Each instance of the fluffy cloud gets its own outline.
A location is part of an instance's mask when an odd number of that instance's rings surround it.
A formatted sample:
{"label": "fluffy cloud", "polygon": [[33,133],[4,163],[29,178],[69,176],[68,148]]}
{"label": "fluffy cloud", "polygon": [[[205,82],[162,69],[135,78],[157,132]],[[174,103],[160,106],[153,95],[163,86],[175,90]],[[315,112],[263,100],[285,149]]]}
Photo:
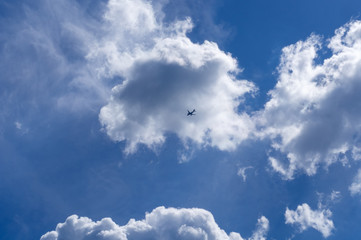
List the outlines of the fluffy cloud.
{"label": "fluffy cloud", "polygon": [[329,209],[321,210],[312,210],[307,203],[298,206],[296,210],[294,211],[287,208],[285,214],[286,224],[297,224],[300,228],[301,232],[311,227],[322,233],[323,237],[327,237],[331,235],[332,230],[334,229],[334,225],[332,220],[330,220],[332,213]]}
{"label": "fluffy cloud", "polygon": [[359,170],[353,181],[353,182],[349,188],[349,190],[351,193],[351,195],[361,194],[361,169],[359,169]]}
{"label": "fluffy cloud", "polygon": [[257,226],[257,227],[253,234],[248,240],[266,240],[266,236],[268,232],[269,228],[269,221],[266,217],[262,216],[262,217],[258,219]]}
{"label": "fluffy cloud", "polygon": [[[60,239],[64,240],[83,239],[112,240],[143,239],[153,240],[184,239],[233,240],[243,240],[240,234],[233,232],[228,235],[225,231],[219,228],[211,213],[205,210],[196,208],[188,209],[181,209],[158,207],[150,213],[146,213],[145,219],[138,221],[131,219],[125,226],[120,226],[115,223],[109,218],[105,218],[100,221],[95,222],[86,217],[79,217],[75,215],[68,217],[66,221],[58,224],[55,231],[48,232],[41,237],[41,240],[55,240]],[[258,227],[250,240],[259,240],[263,239],[268,230],[268,221],[265,217],[261,217],[258,221]]]}
{"label": "fluffy cloud", "polygon": [[257,117],[259,122],[261,137],[270,137],[272,141],[272,149],[269,160],[273,168],[287,179],[292,179],[297,170],[303,171],[310,175],[315,174],[320,164],[328,165],[340,159],[345,163],[348,161],[346,156],[358,157],[360,139],[361,115],[360,109],[361,97],[361,54],[361,21],[353,21],[338,29],[333,37],[327,41],[331,56],[320,62],[323,57],[317,54],[321,48],[322,40],[320,36],[312,35],[305,41],[301,41],[284,48],[280,64],[278,68],[279,78],[276,87],[269,92],[270,99]]}
{"label": "fluffy cloud", "polygon": [[[248,81],[236,79],[236,75],[240,70],[235,59],[231,55],[220,50],[216,43],[207,41],[201,44],[192,42],[186,35],[192,28],[191,20],[187,19],[167,24],[162,21],[163,14],[146,1],[110,0],[105,15],[105,35],[94,47],[88,55],[89,61],[98,64],[97,70],[105,76],[118,77],[123,80],[113,88],[111,97],[106,105],[100,110],[99,119],[107,134],[114,140],[127,142],[126,152],[131,153],[137,150],[137,144],[144,144],[151,148],[161,145],[165,141],[166,133],[174,133],[185,142],[191,141],[199,146],[209,146],[216,147],[222,150],[232,150],[245,139],[248,138],[253,129],[253,124],[249,116],[244,113],[238,113],[237,109],[243,100],[244,94],[255,91],[254,85]],[[186,117],[187,110],[197,109],[196,116]]]}
{"label": "fluffy cloud", "polygon": [[[3,115],[10,115],[12,108],[20,108],[16,112],[27,114],[31,118],[60,107],[78,113],[88,110],[95,113],[101,108],[99,118],[104,130],[113,141],[127,141],[126,152],[134,152],[139,143],[152,147],[158,146],[164,142],[167,133],[175,133],[185,142],[190,141],[202,146],[209,145],[224,150],[234,149],[239,143],[248,137],[253,127],[252,122],[247,114],[238,114],[237,109],[245,93],[254,91],[255,87],[249,82],[236,79],[239,69],[236,61],[231,55],[220,50],[216,43],[206,41],[200,44],[192,42],[186,35],[193,27],[191,20],[187,18],[171,22],[163,21],[162,1],[132,0],[110,0],[105,3],[98,3],[89,13],[75,3],[67,0],[55,3],[48,0],[41,0],[35,3],[19,3],[24,11],[23,18],[0,24],[3,29],[0,66],[4,80],[4,87],[0,92],[0,102],[9,107],[1,111]],[[12,116],[11,124],[21,118],[23,124],[28,125],[27,116]],[[198,111],[195,117],[186,117],[187,108],[191,111],[194,107]]]}

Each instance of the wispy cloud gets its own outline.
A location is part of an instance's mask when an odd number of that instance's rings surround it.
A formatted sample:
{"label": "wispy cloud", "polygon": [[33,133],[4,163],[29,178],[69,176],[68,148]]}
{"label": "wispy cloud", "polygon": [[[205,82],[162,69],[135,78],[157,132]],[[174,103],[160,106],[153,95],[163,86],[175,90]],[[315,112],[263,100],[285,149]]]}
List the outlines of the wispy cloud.
{"label": "wispy cloud", "polygon": [[267,218],[263,216],[262,217],[258,219],[257,225],[256,229],[253,234],[249,239],[250,240],[266,240],[266,236],[269,230],[269,222]]}
{"label": "wispy cloud", "polygon": [[354,178],[353,182],[352,183],[349,187],[349,192],[350,190],[351,195],[361,194],[361,169],[359,169],[358,172]]}
{"label": "wispy cloud", "polygon": [[0,52],[1,56],[0,63],[2,87],[0,91],[0,101],[4,108],[0,109],[2,117],[2,127],[7,122],[13,122],[20,118],[22,124],[28,126],[38,121],[47,119],[58,110],[72,110],[76,113],[98,109],[101,104],[105,102],[110,93],[111,87],[107,86],[105,81],[97,77],[97,73],[85,58],[96,37],[95,30],[99,24],[78,6],[76,2],[64,1],[55,2],[46,0],[40,0],[35,2],[23,1],[14,4],[21,14],[5,18],[0,24],[2,34]]}
{"label": "wispy cloud", "polygon": [[243,167],[238,169],[237,175],[242,177],[243,181],[245,182],[247,178],[246,171],[246,170],[254,168],[251,166],[247,166],[249,167]]}

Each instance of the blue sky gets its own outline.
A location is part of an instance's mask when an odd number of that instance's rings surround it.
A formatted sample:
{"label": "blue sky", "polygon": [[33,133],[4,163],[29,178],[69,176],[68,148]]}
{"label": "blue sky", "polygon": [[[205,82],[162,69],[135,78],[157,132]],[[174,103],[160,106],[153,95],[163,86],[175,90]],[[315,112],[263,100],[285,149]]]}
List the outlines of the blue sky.
{"label": "blue sky", "polygon": [[[251,1],[111,0],[107,1],[75,0],[0,1],[0,104],[0,239],[40,239],[44,240],[69,239],[250,239],[359,239],[361,235],[361,139],[360,91],[361,87],[361,42],[360,1]],[[196,116],[186,117],[187,110],[195,108]]]}

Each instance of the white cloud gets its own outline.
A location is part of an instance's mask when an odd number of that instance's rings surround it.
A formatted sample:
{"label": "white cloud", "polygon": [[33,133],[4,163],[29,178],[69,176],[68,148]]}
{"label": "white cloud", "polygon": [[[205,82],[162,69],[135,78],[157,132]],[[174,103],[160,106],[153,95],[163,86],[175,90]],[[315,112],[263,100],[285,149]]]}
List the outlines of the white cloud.
{"label": "white cloud", "polygon": [[266,217],[262,216],[262,217],[258,219],[257,227],[253,234],[249,239],[250,240],[266,240],[266,236],[268,232],[269,228],[269,221]]}
{"label": "white cloud", "polygon": [[248,167],[239,168],[237,174],[237,175],[242,177],[243,181],[245,182],[247,177],[246,172],[246,170],[254,168],[252,166],[248,166]]}
{"label": "white cloud", "polygon": [[[134,152],[140,142],[152,148],[164,143],[167,133],[174,133],[185,142],[200,146],[212,146],[224,150],[233,150],[253,131],[253,124],[248,115],[237,111],[244,95],[255,90],[253,83],[236,79],[236,75],[240,70],[235,59],[231,55],[220,50],[215,42],[193,43],[186,35],[194,26],[189,18],[172,22],[162,21],[165,15],[161,9],[162,1],[158,2],[143,0],[110,0],[105,3],[97,3],[96,10],[92,10],[90,14],[77,4],[67,0],[55,3],[49,0],[41,0],[28,6],[24,2],[24,17],[20,19],[10,19],[8,24],[0,24],[3,29],[4,48],[0,49],[1,56],[0,65],[4,78],[6,90],[0,91],[0,102],[9,108],[2,110],[2,115],[14,113],[14,108],[28,116],[13,116],[11,122],[21,117],[23,126],[27,126],[33,117],[46,113],[50,109],[72,110],[77,114],[86,111],[97,112],[103,106],[99,114],[99,119],[109,137],[114,140],[127,142],[126,152]],[[186,109],[197,109],[197,116],[190,118],[185,116]],[[183,154],[183,160],[190,158]]]}
{"label": "white cloud", "polygon": [[326,209],[312,210],[307,203],[298,206],[296,210],[289,210],[287,207],[285,214],[286,224],[295,224],[299,226],[301,232],[311,227],[318,231],[322,233],[323,237],[327,237],[330,236],[334,227],[333,221],[329,219],[332,215],[332,212],[330,210]]}
{"label": "white cloud", "polygon": [[17,129],[20,130],[22,129],[22,124],[20,122],[16,121],[15,120],[14,124]]}
{"label": "white cloud", "polygon": [[[37,1],[24,1],[11,3],[11,8],[17,9],[20,14],[4,16],[0,24],[1,32],[0,63],[2,87],[0,91],[0,102],[2,106],[0,122],[0,129],[8,127],[8,123],[12,123],[21,118],[21,133],[24,133],[38,123],[42,124],[51,119],[68,117],[63,110],[75,110],[74,113],[82,113],[89,110],[98,111],[100,106],[106,102],[112,88],[106,86],[106,82],[96,76],[95,72],[84,57],[88,51],[91,44],[96,39],[94,31],[99,25],[93,18],[86,14],[76,1],[63,1],[39,0]],[[58,114],[59,109],[62,113],[61,116],[53,117],[48,115]]]}
{"label": "white cloud", "polygon": [[271,166],[286,179],[292,179],[298,170],[303,171],[309,175],[315,174],[319,165],[323,164],[326,166],[341,159],[343,163],[347,162],[346,153],[353,150],[353,154],[356,158],[360,141],[361,119],[360,105],[361,101],[361,54],[361,21],[352,21],[336,31],[334,37],[328,40],[328,47],[332,54],[321,63],[317,63],[321,57],[317,54],[321,48],[322,40],[320,36],[312,35],[305,41],[301,41],[284,48],[280,64],[278,68],[279,78],[276,87],[269,92],[270,99],[266,104],[264,110],[260,111],[256,117],[261,130],[260,137],[271,137],[273,151],[269,158]]}
{"label": "white cloud", "polygon": [[[194,27],[190,19],[168,23],[163,22],[164,14],[159,6],[155,7],[147,0],[110,0],[107,4],[101,21],[84,14],[78,6],[65,1],[54,5],[49,0],[41,0],[39,12],[26,7],[24,24],[11,25],[6,32],[10,37],[1,53],[3,57],[0,62],[6,81],[10,81],[0,99],[6,106],[18,106],[16,96],[22,96],[28,104],[18,111],[28,112],[29,118],[38,115],[31,112],[47,107],[59,106],[76,110],[89,109],[96,111],[102,106],[99,118],[105,132],[115,141],[127,141],[126,153],[133,153],[141,143],[153,149],[164,142],[168,133],[176,134],[185,144],[216,147],[221,150],[233,150],[255,132],[254,121],[258,124],[260,138],[271,138],[273,150],[279,154],[270,154],[269,160],[272,167],[287,179],[291,179],[298,170],[303,171],[310,175],[314,174],[320,164],[328,165],[342,158],[345,163],[345,152],[352,151],[349,155],[356,159],[360,158],[359,134],[360,130],[359,96],[361,74],[360,39],[361,23],[356,20],[339,29],[327,45],[333,54],[322,63],[316,64],[317,52],[321,47],[321,38],[313,34],[309,39],[284,48],[279,71],[279,81],[270,94],[271,99],[260,112],[253,117],[237,110],[245,94],[255,92],[255,87],[251,82],[237,79],[237,74],[240,70],[234,57],[218,48],[217,44],[209,41],[194,43],[186,35]],[[197,116],[185,117],[186,109],[197,109]],[[180,161],[187,161],[192,154],[180,152]],[[19,63],[19,71],[10,70],[13,63]],[[31,60],[21,56],[23,52],[30,52]],[[59,38],[54,29],[62,30]],[[53,11],[58,18],[48,15]],[[28,126],[25,118],[23,125]]]}
{"label": "white cloud", "polygon": [[[190,19],[166,24],[162,22],[163,13],[157,11],[146,1],[110,0],[105,15],[105,35],[97,44],[88,55],[89,62],[97,62],[100,75],[121,77],[123,81],[114,87],[108,103],[100,110],[99,119],[107,134],[114,140],[127,142],[126,152],[131,153],[137,150],[137,144],[144,144],[151,148],[161,145],[165,140],[167,133],[174,133],[185,142],[190,141],[200,146],[209,146],[216,147],[222,150],[234,150],[244,139],[248,138],[253,129],[253,124],[249,116],[244,113],[238,113],[237,108],[242,103],[244,94],[255,91],[254,84],[236,79],[236,75],[240,70],[235,59],[231,55],[220,50],[216,43],[207,41],[201,44],[192,42],[186,34],[193,26]],[[188,108],[197,110],[197,115],[192,117],[185,116]],[[129,12],[133,14],[123,14]]]}
{"label": "white cloud", "polygon": [[341,195],[340,191],[337,191],[333,190],[330,195],[329,198],[331,202],[336,202],[340,200],[342,196]]}
{"label": "white cloud", "polygon": [[[113,240],[141,239],[156,240],[182,239],[225,240],[243,240],[240,234],[233,232],[228,235],[225,231],[219,228],[211,213],[205,210],[196,208],[188,209],[182,209],[158,207],[150,213],[146,213],[145,219],[137,221],[132,218],[125,226],[120,226],[115,223],[109,218],[105,218],[99,221],[95,222],[86,217],[79,217],[75,215],[68,217],[66,221],[58,224],[55,231],[48,232],[41,237],[41,240],[56,240],[60,239],[65,240],[82,239]],[[250,240],[258,240],[265,239],[264,236],[267,232],[268,228],[268,221],[265,217],[261,217],[258,221],[258,227]]]}
{"label": "white cloud", "polygon": [[29,131],[29,129],[25,127],[24,126],[21,122],[17,121],[14,122],[15,128],[18,130],[16,131],[22,135],[27,134]]}
{"label": "white cloud", "polygon": [[360,168],[357,174],[354,178],[353,183],[350,185],[349,190],[351,193],[351,195],[361,194],[361,170]]}
{"label": "white cloud", "polygon": [[333,205],[337,203],[341,200],[342,196],[340,191],[339,191],[331,190],[333,191],[329,194],[326,194],[318,192],[315,193],[318,195],[318,209],[323,209],[328,208]]}

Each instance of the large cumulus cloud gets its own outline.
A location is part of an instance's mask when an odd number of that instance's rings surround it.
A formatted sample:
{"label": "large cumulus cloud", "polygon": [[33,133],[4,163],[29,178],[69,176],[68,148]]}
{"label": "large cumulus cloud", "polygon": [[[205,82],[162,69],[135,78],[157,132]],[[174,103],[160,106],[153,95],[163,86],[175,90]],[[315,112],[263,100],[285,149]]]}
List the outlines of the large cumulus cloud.
{"label": "large cumulus cloud", "polygon": [[[120,226],[115,223],[109,218],[105,218],[99,221],[95,222],[86,217],[79,217],[75,215],[68,217],[66,221],[58,224],[55,231],[48,232],[41,237],[41,240],[66,240],[80,239],[114,240],[124,240],[131,239],[138,240],[143,239],[152,240],[150,239],[159,240],[194,239],[223,240],[243,240],[240,234],[233,232],[228,235],[225,231],[219,228],[211,213],[205,210],[196,208],[188,209],[181,209],[158,207],[150,213],[146,213],[145,219],[137,221],[132,218],[125,226]],[[268,221],[265,217],[261,217],[258,222],[258,226],[255,232],[249,240],[258,240],[265,239],[265,235],[268,230]]]}
{"label": "large cumulus cloud", "polygon": [[281,60],[278,70],[280,76],[274,89],[269,92],[270,100],[266,103],[263,111],[259,114],[258,118],[261,128],[261,137],[271,137],[273,151],[271,151],[269,160],[273,168],[280,173],[287,179],[291,179],[298,170],[304,171],[309,175],[315,174],[318,166],[322,163],[326,166],[338,160],[342,160],[345,164],[349,158],[358,158],[360,138],[361,114],[359,110],[361,106],[361,21],[353,21],[336,30],[334,36],[326,42],[331,55],[322,61],[323,57],[318,55],[323,43],[321,36],[312,35],[305,41],[300,41],[283,49]]}
{"label": "large cumulus cloud", "polygon": [[[246,80],[240,81],[235,77],[240,70],[235,59],[231,55],[220,50],[216,43],[207,41],[201,44],[192,42],[187,36],[187,32],[192,29],[192,24],[190,19],[168,23],[162,21],[163,14],[146,1],[110,0],[105,14],[106,34],[97,44],[88,55],[89,60],[94,62],[104,60],[98,69],[101,74],[119,77],[122,81],[113,88],[111,97],[106,105],[100,111],[99,118],[107,134],[114,140],[127,142],[126,153],[134,152],[140,143],[152,148],[163,143],[167,133],[174,133],[185,142],[190,140],[200,146],[209,145],[224,150],[232,150],[251,134],[253,125],[249,116],[244,113],[238,113],[237,108],[242,103],[244,95],[255,90],[254,85]],[[187,111],[195,108],[197,115],[193,117],[186,117]]]}
{"label": "large cumulus cloud", "polygon": [[[321,164],[328,165],[340,159],[346,162],[347,158],[360,159],[360,92],[361,87],[360,56],[360,33],[361,25],[359,21],[350,22],[336,31],[335,36],[327,40],[330,57],[320,61],[324,57],[319,55],[323,42],[321,37],[314,35],[305,40],[284,48],[279,69],[279,77],[276,87],[270,91],[270,99],[259,113],[249,115],[239,110],[244,101],[244,96],[255,91],[255,86],[251,82],[237,78],[240,71],[235,58],[223,51],[213,42],[196,43],[191,41],[187,34],[193,27],[191,19],[187,19],[165,22],[161,4],[144,0],[109,0],[99,12],[99,18],[92,17],[82,12],[79,6],[73,6],[67,1],[53,5],[47,0],[41,0],[41,14],[47,13],[46,21],[28,7],[24,24],[11,24],[5,29],[9,39],[0,50],[3,56],[0,62],[6,84],[1,92],[0,100],[6,108],[1,112],[7,117],[15,105],[18,113],[26,113],[32,119],[40,109],[49,108],[53,109],[54,105],[72,109],[77,113],[87,108],[99,113],[99,119],[106,134],[115,141],[127,141],[126,153],[133,153],[141,143],[151,148],[161,145],[169,132],[175,134],[185,143],[191,142],[199,146],[211,146],[223,150],[232,150],[255,133],[255,122],[258,127],[259,138],[270,138],[272,143],[269,159],[271,166],[286,179],[292,179],[298,170],[313,175]],[[23,122],[26,126],[25,116],[14,116],[10,123]],[[197,109],[196,116],[190,117],[185,116],[187,110]],[[32,53],[28,59],[22,55],[22,51]],[[17,64],[20,68],[9,67]],[[16,96],[24,96],[20,100]]]}
{"label": "large cumulus cloud", "polygon": [[[219,49],[216,43],[208,41],[201,43],[193,43],[187,35],[194,25],[188,17],[170,22],[161,9],[166,1],[130,0],[111,0],[94,4],[94,8],[84,9],[79,5],[67,0],[56,3],[46,0],[41,0],[35,3],[28,1],[19,4],[24,8],[23,18],[1,24],[3,29],[0,65],[3,76],[4,88],[0,93],[0,102],[9,107],[1,111],[3,115],[10,115],[12,108],[21,108],[17,112],[26,113],[31,119],[40,114],[44,115],[47,110],[73,110],[74,115],[85,111],[100,112],[99,119],[105,131],[113,141],[127,141],[126,152],[134,152],[139,142],[150,147],[157,146],[164,142],[167,133],[175,133],[185,142],[189,140],[203,146],[208,145],[224,150],[232,150],[251,133],[253,125],[247,114],[237,114],[237,107],[241,104],[244,94],[254,91],[255,87],[250,82],[238,80],[236,76],[240,71],[235,58]],[[12,122],[19,121],[26,123],[26,116],[10,116],[14,119],[0,120]],[[184,113],[193,108],[197,109],[197,117],[187,118]]]}

